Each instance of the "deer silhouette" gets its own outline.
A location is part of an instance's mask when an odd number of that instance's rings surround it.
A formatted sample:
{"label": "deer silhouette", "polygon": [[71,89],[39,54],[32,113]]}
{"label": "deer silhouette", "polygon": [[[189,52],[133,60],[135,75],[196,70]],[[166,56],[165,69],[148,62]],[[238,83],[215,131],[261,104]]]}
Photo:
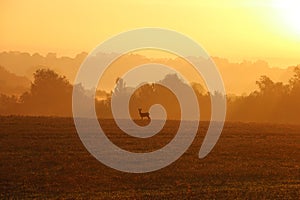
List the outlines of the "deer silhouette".
{"label": "deer silhouette", "polygon": [[142,120],[144,117],[148,117],[146,118],[151,119],[150,116],[149,112],[142,112],[142,109],[140,108],[138,109],[139,113],[139,114]]}

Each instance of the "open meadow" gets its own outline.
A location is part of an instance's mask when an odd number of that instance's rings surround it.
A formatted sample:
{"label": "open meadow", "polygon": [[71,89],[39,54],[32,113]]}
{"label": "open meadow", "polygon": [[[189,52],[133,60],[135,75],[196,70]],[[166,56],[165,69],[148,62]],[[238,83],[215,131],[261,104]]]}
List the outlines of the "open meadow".
{"label": "open meadow", "polygon": [[[300,126],[292,125],[261,124],[251,123],[226,123],[222,135],[212,152],[204,159],[198,159],[198,153],[209,122],[201,122],[198,134],[188,151],[178,160],[169,166],[158,171],[142,174],[135,174],[120,172],[105,166],[90,155],[81,142],[76,132],[72,118],[37,117],[12,117],[0,117],[0,195],[1,199],[13,198],[23,199],[30,198],[43,199],[48,198],[71,199],[84,199],[88,198],[109,199],[226,199],[298,199],[300,195]],[[152,138],[144,139],[135,139],[121,133],[112,120],[101,120],[100,123],[110,139],[119,146],[127,150],[139,152],[150,151],[160,148],[169,142],[176,132],[179,121],[167,121],[166,125],[162,132]]]}

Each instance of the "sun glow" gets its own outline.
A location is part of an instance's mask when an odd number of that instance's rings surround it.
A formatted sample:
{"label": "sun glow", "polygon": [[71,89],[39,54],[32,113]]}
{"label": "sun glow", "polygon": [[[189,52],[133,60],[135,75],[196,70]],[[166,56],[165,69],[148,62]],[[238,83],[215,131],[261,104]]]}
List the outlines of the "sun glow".
{"label": "sun glow", "polygon": [[279,12],[280,16],[290,28],[292,28],[296,33],[300,35],[300,1],[298,0],[274,0],[274,6]]}

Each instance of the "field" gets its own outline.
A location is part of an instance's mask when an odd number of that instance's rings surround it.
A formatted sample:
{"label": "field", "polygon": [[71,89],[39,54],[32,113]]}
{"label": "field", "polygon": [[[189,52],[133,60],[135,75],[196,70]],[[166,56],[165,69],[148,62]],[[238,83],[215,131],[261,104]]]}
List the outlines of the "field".
{"label": "field", "polygon": [[[144,174],[135,174],[120,172],[105,166],[90,155],[80,141],[71,118],[31,117],[0,117],[0,153],[1,158],[0,169],[0,199],[15,198],[21,199],[28,198],[43,199],[47,198],[72,199],[84,199],[88,198],[107,199],[298,199],[300,195],[300,126],[292,125],[261,124],[251,123],[226,123],[225,127],[219,141],[211,153],[205,158],[200,160],[197,156],[208,124],[207,122],[200,123],[199,133],[188,151],[178,160],[169,166],[158,171]],[[178,121],[168,121],[163,131],[151,139],[133,139],[121,133],[111,120],[102,120],[100,122],[110,139],[121,147],[133,151],[148,151],[160,148],[173,138],[178,125]]]}

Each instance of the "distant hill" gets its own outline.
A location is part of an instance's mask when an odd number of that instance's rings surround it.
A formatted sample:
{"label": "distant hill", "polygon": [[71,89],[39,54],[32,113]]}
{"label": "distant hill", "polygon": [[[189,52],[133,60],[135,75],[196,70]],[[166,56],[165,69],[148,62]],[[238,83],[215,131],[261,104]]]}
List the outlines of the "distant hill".
{"label": "distant hill", "polygon": [[87,53],[83,53],[79,54],[73,58],[69,57],[57,57],[55,53],[48,53],[45,57],[37,53],[31,54],[25,52],[12,51],[8,52],[0,52],[0,65],[3,66],[11,72],[17,75],[25,76],[32,81],[33,76],[32,76],[34,72],[38,69],[45,68],[49,68],[59,73],[65,75],[72,83],[75,76],[76,76],[77,70],[86,56],[87,56]]}
{"label": "distant hill", "polygon": [[260,76],[265,75],[271,78],[273,81],[287,83],[294,73],[294,68],[298,65],[292,66],[288,66],[285,68],[281,68],[271,67],[267,62],[260,60],[252,62],[250,61],[237,62],[235,63],[223,58],[213,57],[213,59],[220,71],[222,75],[225,86],[228,93],[235,94],[239,95],[245,93],[247,94],[252,91],[258,89],[255,83],[260,77]]}
{"label": "distant hill", "polygon": [[[295,63],[295,66],[286,66],[286,68],[277,68],[270,66],[267,62],[259,60],[258,61],[254,61],[232,62],[224,58],[212,57],[222,75],[226,90],[228,94],[236,94],[234,95],[248,94],[258,88],[255,83],[261,75],[266,75],[276,82],[282,82],[286,83],[293,74],[293,70],[298,63]],[[25,76],[27,79],[32,80],[32,75],[37,69],[44,68],[49,68],[61,74],[65,75],[68,80],[73,83],[79,67],[87,55],[87,53],[83,52],[72,58],[70,57],[59,57],[54,53],[48,53],[45,57],[37,53],[33,54],[15,51],[5,52],[0,53],[0,65],[5,67],[9,71],[19,76]],[[146,60],[156,61],[153,59],[138,55],[128,55],[119,67],[124,67],[124,65],[129,65],[133,66],[141,64]],[[180,65],[182,64],[175,59],[163,59],[163,64],[172,66],[173,65]],[[109,57],[111,55],[100,53],[95,60],[98,62]],[[14,89],[14,91],[19,91],[23,89]],[[23,84],[26,88],[29,85]],[[1,89],[8,91],[11,89]],[[4,88],[3,84],[1,87]]]}
{"label": "distant hill", "polygon": [[17,95],[17,96],[28,90],[29,90],[31,82],[29,79],[23,76],[18,76],[13,73],[10,72],[4,68],[5,67],[0,66],[0,93],[10,95]]}

